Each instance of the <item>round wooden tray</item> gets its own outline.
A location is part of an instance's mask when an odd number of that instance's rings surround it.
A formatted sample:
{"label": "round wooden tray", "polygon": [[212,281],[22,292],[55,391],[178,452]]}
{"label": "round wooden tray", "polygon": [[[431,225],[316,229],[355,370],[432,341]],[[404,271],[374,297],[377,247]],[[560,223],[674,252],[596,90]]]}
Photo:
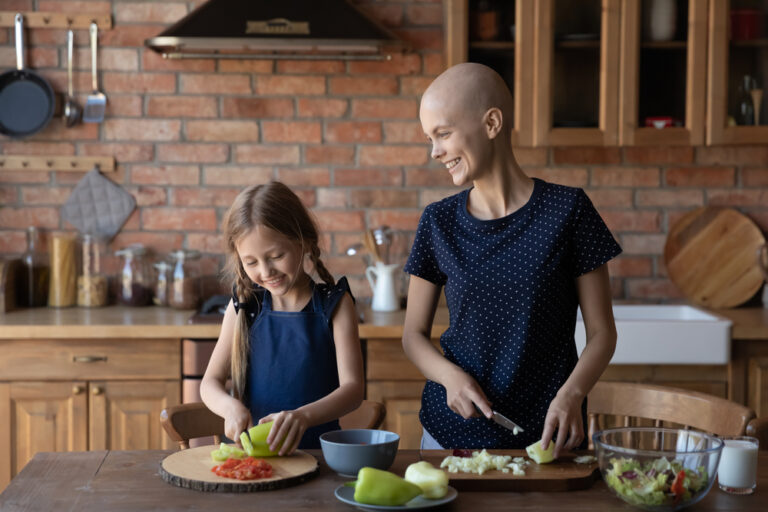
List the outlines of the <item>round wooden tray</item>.
{"label": "round wooden tray", "polygon": [[278,489],[300,484],[314,477],[320,471],[317,459],[308,453],[298,450],[290,456],[264,458],[273,468],[273,478],[245,481],[221,477],[212,472],[211,468],[221,463],[212,460],[211,452],[219,447],[212,445],[181,450],[166,457],[161,463],[160,474],[164,481],[177,486],[208,492],[252,492]]}

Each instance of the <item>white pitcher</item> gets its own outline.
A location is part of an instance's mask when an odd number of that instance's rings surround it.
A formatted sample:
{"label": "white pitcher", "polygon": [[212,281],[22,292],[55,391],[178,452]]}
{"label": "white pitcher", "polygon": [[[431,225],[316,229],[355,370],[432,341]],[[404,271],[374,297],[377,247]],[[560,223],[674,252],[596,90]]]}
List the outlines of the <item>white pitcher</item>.
{"label": "white pitcher", "polygon": [[385,264],[382,262],[376,262],[375,266],[370,266],[366,268],[366,276],[371,286],[373,293],[372,310],[377,311],[396,311],[400,309],[400,305],[399,296],[397,290],[397,284],[396,273],[400,264]]}

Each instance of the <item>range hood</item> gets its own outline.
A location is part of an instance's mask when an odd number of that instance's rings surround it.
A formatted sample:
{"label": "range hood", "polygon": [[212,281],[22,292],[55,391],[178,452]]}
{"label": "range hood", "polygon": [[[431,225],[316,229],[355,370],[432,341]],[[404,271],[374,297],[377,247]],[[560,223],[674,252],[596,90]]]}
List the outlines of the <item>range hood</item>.
{"label": "range hood", "polygon": [[386,51],[405,50],[405,45],[388,30],[369,18],[347,0],[210,0],[155,37],[145,40],[146,46],[168,58],[239,58],[284,59],[387,59]]}

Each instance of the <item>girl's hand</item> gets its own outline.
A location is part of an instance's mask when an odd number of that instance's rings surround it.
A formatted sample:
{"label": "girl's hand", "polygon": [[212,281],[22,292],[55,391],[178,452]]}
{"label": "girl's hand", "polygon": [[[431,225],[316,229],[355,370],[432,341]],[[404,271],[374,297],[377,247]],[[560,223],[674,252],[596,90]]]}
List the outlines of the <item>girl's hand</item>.
{"label": "girl's hand", "polygon": [[542,447],[546,448],[557,430],[554,452],[553,457],[557,458],[563,450],[567,451],[576,448],[584,440],[584,433],[581,410],[583,397],[575,393],[570,393],[561,389],[551,403],[545,419],[541,442]]}
{"label": "girl's hand", "polygon": [[273,451],[280,447],[279,456],[290,455],[296,450],[308,426],[308,421],[304,413],[299,410],[294,410],[273,413],[260,419],[259,424],[271,421],[275,421],[267,438],[269,449]]}
{"label": "girl's hand", "polygon": [[240,434],[252,425],[250,411],[238,400],[233,400],[232,408],[230,412],[225,415],[225,436],[235,441],[238,447],[242,448],[240,440]]}
{"label": "girl's hand", "polygon": [[489,419],[492,415],[491,405],[483,391],[474,378],[462,370],[458,370],[450,378],[446,379],[446,399],[448,407],[454,412],[460,415],[465,419],[472,417],[480,417],[481,413]]}

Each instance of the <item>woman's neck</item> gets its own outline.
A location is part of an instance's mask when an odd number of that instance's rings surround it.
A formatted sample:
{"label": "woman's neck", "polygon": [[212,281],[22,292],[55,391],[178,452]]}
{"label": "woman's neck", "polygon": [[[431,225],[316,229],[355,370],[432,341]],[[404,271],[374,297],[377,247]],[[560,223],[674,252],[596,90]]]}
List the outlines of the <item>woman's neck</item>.
{"label": "woman's neck", "polygon": [[302,311],[307,304],[311,299],[313,289],[311,285],[311,279],[308,274],[302,273],[296,280],[286,293],[280,296],[272,295],[272,308],[276,311],[295,312]]}
{"label": "woman's neck", "polygon": [[481,178],[473,182],[474,188],[471,190],[467,206],[469,211],[474,217],[484,220],[490,220],[504,217],[516,211],[528,202],[533,190],[533,180],[523,172],[513,158],[505,162],[496,162],[492,170]]}

